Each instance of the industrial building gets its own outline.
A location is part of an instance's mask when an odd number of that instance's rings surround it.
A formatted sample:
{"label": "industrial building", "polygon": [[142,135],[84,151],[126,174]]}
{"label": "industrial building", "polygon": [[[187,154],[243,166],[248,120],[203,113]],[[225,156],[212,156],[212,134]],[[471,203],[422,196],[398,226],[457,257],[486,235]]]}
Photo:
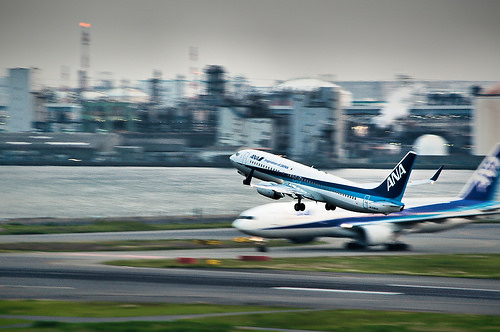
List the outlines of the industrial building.
{"label": "industrial building", "polygon": [[275,150],[300,160],[306,160],[323,155],[329,158],[342,158],[344,154],[343,149],[343,130],[344,126],[343,119],[343,109],[350,101],[349,94],[333,83],[314,79],[299,79],[285,82],[277,86],[270,95],[270,109],[276,119],[275,124]]}
{"label": "industrial building", "polygon": [[31,95],[35,89],[34,82],[34,70],[26,68],[11,68],[8,72],[7,83],[8,81],[7,88],[9,97],[9,101],[7,109],[8,115],[8,120],[6,123],[6,130],[13,132],[22,132],[31,130],[34,119],[34,100]]}
{"label": "industrial building", "polygon": [[[27,134],[14,140],[9,137],[2,139],[1,159],[57,160],[66,155],[85,160],[152,163],[189,160],[223,161],[233,151],[241,147],[266,148],[294,159],[318,165],[339,165],[363,158],[373,160],[399,154],[401,150],[420,148],[430,144],[440,146],[430,151],[421,148],[421,154],[456,155],[485,154],[494,142],[498,141],[498,95],[493,88],[472,94],[471,86],[479,82],[432,82],[405,80],[374,82],[329,82],[316,79],[297,79],[280,83],[264,92],[248,87],[243,77],[230,78],[220,65],[206,66],[203,87],[198,95],[189,97],[179,95],[189,82],[176,78],[168,89],[158,72],[154,78],[140,82],[134,88],[124,83],[117,89],[107,75],[102,84],[84,91],[67,89],[41,88],[36,83],[36,69],[12,68],[0,82],[0,126],[4,131]],[[81,132],[118,135],[112,150],[103,151],[85,136],[77,143],[69,135],[64,146],[64,135]],[[30,138],[34,132],[45,138],[61,132],[59,145],[43,144]],[[175,90],[175,93],[165,94],[165,89]],[[61,152],[64,147],[68,148],[69,155]]]}
{"label": "industrial building", "polygon": [[475,95],[474,114],[473,124],[474,140],[474,154],[479,155],[486,155],[493,146],[500,141],[500,84],[498,84],[487,88],[482,91],[479,88]]}

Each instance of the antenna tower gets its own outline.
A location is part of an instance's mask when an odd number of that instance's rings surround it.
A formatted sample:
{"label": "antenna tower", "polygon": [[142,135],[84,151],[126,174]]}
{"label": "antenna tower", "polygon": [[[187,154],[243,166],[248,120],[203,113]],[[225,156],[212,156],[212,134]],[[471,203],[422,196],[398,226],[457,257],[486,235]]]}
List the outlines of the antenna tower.
{"label": "antenna tower", "polygon": [[198,57],[198,49],[197,47],[191,46],[189,49],[190,71],[190,75],[191,81],[190,85],[193,97],[195,97],[199,95],[199,78]]}
{"label": "antenna tower", "polygon": [[81,56],[79,76],[79,83],[80,91],[84,91],[87,90],[88,84],[87,79],[88,81],[87,71],[88,73],[90,58],[89,52],[90,44],[90,30],[91,24],[89,23],[80,22],[79,25],[81,28]]}

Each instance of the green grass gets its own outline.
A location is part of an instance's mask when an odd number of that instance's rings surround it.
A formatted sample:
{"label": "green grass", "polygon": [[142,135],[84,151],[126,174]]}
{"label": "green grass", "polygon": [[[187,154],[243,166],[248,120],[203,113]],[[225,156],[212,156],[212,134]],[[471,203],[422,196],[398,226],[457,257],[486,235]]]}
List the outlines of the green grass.
{"label": "green grass", "polygon": [[0,300],[0,315],[7,315],[59,316],[72,317],[117,317],[177,315],[236,312],[278,310],[280,309],[275,307],[253,306],[220,305],[206,304],[175,304],[153,303],[124,303],[102,302],[74,302],[43,300]]}
{"label": "green grass", "polygon": [[[374,273],[389,274],[416,275],[437,276],[482,278],[500,278],[500,254],[455,254],[451,255],[411,255],[389,256],[361,256],[327,257],[276,258],[265,262],[243,261],[236,259],[221,259],[217,268],[242,269],[265,269],[307,271],[334,272]],[[170,259],[157,259],[153,260],[135,260],[106,262],[107,264],[114,265],[145,267],[167,268],[180,267],[192,268],[215,267],[202,260],[197,264],[182,264]]]}
{"label": "green grass", "polygon": [[[232,312],[236,315],[218,317],[192,318],[173,321],[151,322],[132,321],[116,323],[65,323],[54,321],[33,321],[29,327],[8,329],[14,331],[73,331],[77,332],[104,331],[128,332],[137,331],[153,332],[160,331],[190,331],[194,332],[213,331],[248,331],[242,327],[258,327],[264,329],[282,329],[353,332],[358,331],[464,331],[498,331],[500,327],[500,316],[387,311],[349,310],[325,310],[260,313],[255,312],[272,310],[277,311],[284,309],[253,306],[226,306],[206,304],[164,304],[112,303],[92,302],[88,303],[53,301],[0,301],[0,313],[12,315],[49,315],[57,314],[69,317],[123,317]],[[27,320],[0,319],[0,327],[15,323],[23,323]]]}
{"label": "green grass", "polygon": [[[218,240],[172,239],[174,240],[135,240],[113,241],[79,242],[30,242],[8,243],[0,243],[0,252],[38,251],[51,252],[69,252],[76,251],[80,252],[103,251],[134,251],[157,250],[203,249],[222,248],[254,248],[253,242],[248,241]],[[288,246],[293,245],[285,240],[269,240],[267,246],[272,247]],[[311,244],[319,244],[324,242],[315,241]]]}
{"label": "green grass", "polygon": [[[500,317],[496,316],[468,315],[403,312],[385,311],[348,310],[326,310],[324,311],[289,313],[275,313],[271,315],[259,314],[225,317],[223,322],[236,326],[248,326],[299,330],[338,331],[381,331],[457,331],[497,331],[500,327]],[[197,322],[212,323],[217,321],[214,317],[195,320]]]}
{"label": "green grass", "polygon": [[0,228],[0,235],[35,234],[48,234],[71,233],[111,232],[134,231],[174,230],[181,229],[201,229],[224,228],[232,227],[230,222],[198,223],[177,223],[155,224],[150,224],[141,222],[129,221],[100,221],[82,225],[62,225],[56,222],[48,222],[44,224],[18,224],[14,223],[8,224],[2,224]]}
{"label": "green grass", "polygon": [[209,322],[202,323],[186,321],[162,322],[135,322],[113,323],[86,323],[74,324],[55,322],[37,322],[33,324],[31,328],[14,331],[22,331],[55,332],[59,331],[78,332],[89,332],[93,331],[100,332],[160,332],[168,331],[173,332],[225,332],[238,331],[237,329],[233,329],[231,325],[221,321],[215,323]]}

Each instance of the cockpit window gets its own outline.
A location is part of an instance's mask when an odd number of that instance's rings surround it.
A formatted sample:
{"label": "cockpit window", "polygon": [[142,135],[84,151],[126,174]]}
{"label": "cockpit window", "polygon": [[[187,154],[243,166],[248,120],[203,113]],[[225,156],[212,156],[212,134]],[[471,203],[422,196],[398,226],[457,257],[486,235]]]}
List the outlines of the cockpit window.
{"label": "cockpit window", "polygon": [[238,219],[242,219],[253,220],[254,218],[254,216],[239,216]]}

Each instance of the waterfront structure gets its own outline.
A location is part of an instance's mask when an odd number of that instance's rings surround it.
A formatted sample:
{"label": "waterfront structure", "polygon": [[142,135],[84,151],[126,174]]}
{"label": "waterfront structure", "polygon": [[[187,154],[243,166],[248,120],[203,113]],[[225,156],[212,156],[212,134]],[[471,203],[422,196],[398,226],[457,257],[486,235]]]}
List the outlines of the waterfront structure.
{"label": "waterfront structure", "polygon": [[500,141],[500,83],[482,91],[478,91],[475,96],[473,124],[474,138],[474,155],[486,155],[494,144]]}
{"label": "waterfront structure", "polygon": [[388,153],[398,154],[402,151],[413,149],[418,138],[424,135],[436,135],[442,137],[446,142],[449,153],[470,155],[472,140],[472,131],[471,120],[473,112],[473,105],[431,105],[424,103],[419,103],[408,106],[405,116],[394,120],[390,125],[384,128],[380,128],[373,122],[381,113],[387,103],[373,102],[363,103],[359,102],[344,108],[345,124],[345,146],[349,158],[385,156],[379,152],[386,149]]}
{"label": "waterfront structure", "polygon": [[136,115],[136,110],[135,105],[127,102],[113,101],[86,101],[82,103],[82,129],[86,132],[107,131],[111,132],[118,131],[134,131],[135,129],[137,120]]}
{"label": "waterfront structure", "polygon": [[319,155],[324,155],[328,157],[344,158],[343,146],[344,128],[342,107],[344,102],[348,103],[349,95],[338,86],[332,83],[315,79],[299,79],[285,82],[277,86],[271,95],[269,108],[275,117],[275,150],[280,153],[285,153],[291,157],[303,161]]}
{"label": "waterfront structure", "polygon": [[51,132],[76,132],[81,131],[82,106],[75,104],[52,103],[48,103],[43,106],[47,110],[48,118],[45,122],[47,125],[46,129]]}
{"label": "waterfront structure", "polygon": [[8,132],[26,132],[31,130],[34,119],[34,101],[31,94],[33,90],[33,74],[34,69],[26,68],[10,68],[8,78],[8,88],[9,100],[7,108],[8,117],[6,126]]}
{"label": "waterfront structure", "polygon": [[[185,98],[185,94],[186,86],[188,83],[185,76],[179,75],[174,79],[157,79],[144,80],[138,82],[138,88],[143,91],[144,91],[154,100],[153,104],[165,107],[175,107]],[[152,80],[154,80],[156,80],[154,85]]]}
{"label": "waterfront structure", "polygon": [[220,107],[218,111],[217,144],[221,146],[238,146],[242,147],[269,148],[272,146],[272,131],[273,124],[271,118],[257,117],[252,117],[249,108],[245,107],[229,107]]}
{"label": "waterfront structure", "polygon": [[4,77],[0,77],[0,132],[5,131],[6,129],[6,123],[8,116],[7,112],[8,98],[8,91],[7,78]]}

